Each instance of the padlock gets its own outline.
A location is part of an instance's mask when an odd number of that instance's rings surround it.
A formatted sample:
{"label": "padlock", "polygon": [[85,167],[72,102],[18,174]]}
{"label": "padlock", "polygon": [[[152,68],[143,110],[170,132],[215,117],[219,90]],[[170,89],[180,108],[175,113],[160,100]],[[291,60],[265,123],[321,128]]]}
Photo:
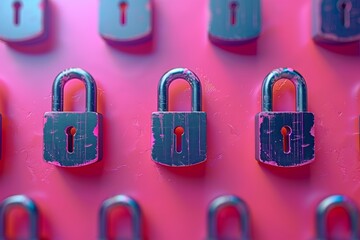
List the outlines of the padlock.
{"label": "padlock", "polygon": [[225,207],[232,207],[236,210],[239,215],[240,224],[242,236],[241,238],[236,238],[239,239],[247,240],[251,239],[250,234],[250,217],[249,210],[247,204],[243,200],[238,197],[234,195],[226,195],[215,198],[210,204],[208,210],[207,222],[208,230],[208,235],[207,240],[216,240],[225,239],[220,237],[217,229],[218,227],[217,216],[220,210]]}
{"label": "padlock", "polygon": [[147,40],[151,36],[152,30],[152,7],[151,0],[100,0],[99,17],[99,31],[101,36],[106,40],[115,43],[137,42]]}
{"label": "padlock", "polygon": [[339,43],[343,43],[355,41],[360,41],[360,0],[312,0],[313,6],[313,17],[312,32],[314,40],[320,42]]}
{"label": "padlock", "polygon": [[[262,111],[256,115],[255,125],[256,159],[261,162],[267,164],[282,167],[294,167],[307,164],[313,161],[315,156],[314,147],[314,117],[313,113],[307,111],[307,89],[305,80],[299,73],[292,69],[286,68],[280,68],[274,70],[264,79],[262,87]],[[288,79],[295,85],[296,91],[296,112],[274,112],[272,105],[272,93],[275,82],[281,79]]]}
{"label": "padlock", "polygon": [[333,195],[326,198],[318,205],[316,213],[316,240],[324,240],[333,239],[328,236],[327,231],[327,223],[326,219],[329,212],[335,207],[340,207],[344,209],[347,213],[349,217],[350,223],[351,233],[349,240],[360,240],[359,229],[359,213],[358,209],[353,201],[349,198],[343,195]]}
{"label": "padlock", "polygon": [[[97,104],[97,89],[95,81],[89,73],[81,69],[73,68],[61,72],[56,78],[53,84],[52,101],[52,111],[44,114],[44,158],[47,162],[58,166],[69,167],[75,167],[87,165],[101,160],[102,156],[102,115],[96,112]],[[86,112],[63,112],[64,96],[64,86],[70,79],[78,79],[84,82],[86,90]]]}
{"label": "padlock", "polygon": [[48,6],[47,0],[2,0],[0,3],[0,39],[8,43],[15,43],[20,44],[35,43],[44,39],[47,35],[47,30],[48,26],[47,19]]}
{"label": "padlock", "polygon": [[210,12],[211,16],[209,28],[209,36],[212,41],[222,43],[239,43],[248,41],[256,38],[259,36],[261,29],[261,11],[260,0],[210,0]]}
{"label": "padlock", "polygon": [[7,220],[6,220],[9,213],[14,207],[20,207],[24,209],[27,213],[29,217],[29,235],[28,240],[40,240],[39,221],[39,212],[35,202],[31,199],[24,195],[15,195],[5,199],[0,206],[0,240],[6,240],[11,238],[6,236]]}
{"label": "padlock", "polygon": [[129,210],[132,219],[132,233],[133,235],[131,239],[134,240],[143,240],[142,227],[142,217],[140,205],[132,198],[128,196],[124,195],[118,195],[108,199],[104,201],[100,209],[99,216],[99,240],[106,240],[110,238],[107,235],[107,230],[109,225],[108,216],[112,209],[116,207],[124,207]]}
{"label": "padlock", "polygon": [[[159,82],[158,91],[158,112],[152,112],[152,159],[156,162],[164,165],[177,167],[182,166],[189,166],[206,161],[206,113],[202,111],[201,94],[201,84],[199,78],[191,71],[185,68],[176,68],[165,73]],[[192,107],[191,112],[180,111],[172,112],[168,112],[168,98],[169,86],[172,81],[180,78],[186,80],[190,85],[192,89]]]}

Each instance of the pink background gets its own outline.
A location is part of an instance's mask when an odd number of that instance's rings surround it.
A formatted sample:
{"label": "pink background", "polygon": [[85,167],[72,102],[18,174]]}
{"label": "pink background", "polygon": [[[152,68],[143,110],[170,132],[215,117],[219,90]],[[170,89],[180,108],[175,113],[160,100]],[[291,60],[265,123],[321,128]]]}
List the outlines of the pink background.
{"label": "pink background", "polygon": [[[186,0],[182,1],[154,0],[154,35],[152,41],[138,46],[110,47],[98,34],[98,0],[50,0],[51,20],[51,38],[37,47],[13,47],[0,43],[0,109],[3,119],[2,158],[0,162],[0,199],[16,194],[26,194],[37,202],[42,218],[42,234],[45,239],[96,239],[98,212],[102,201],[117,194],[127,194],[136,199],[143,209],[146,239],[166,240],[171,239],[206,239],[206,208],[212,199],[223,194],[236,194],[247,202],[251,213],[252,235],[254,239],[310,239],[315,237],[315,210],[318,203],[328,195],[337,193],[346,194],[360,206],[359,117],[360,110],[359,43],[343,46],[325,46],[314,43],[311,38],[311,0],[278,1],[262,0],[262,32],[258,40],[238,47],[219,47],[211,43],[207,36],[209,13],[207,0]],[[315,114],[316,158],[311,165],[299,168],[281,169],[258,164],[254,157],[254,116],[260,109],[261,82],[271,70],[279,67],[290,67],[299,71],[308,82],[308,109]],[[42,158],[43,113],[51,110],[51,87],[56,74],[69,67],[80,67],[90,72],[98,83],[98,111],[104,115],[104,157],[101,162],[87,167],[70,169],[61,168],[47,164]],[[160,78],[168,69],[187,66],[201,78],[203,93],[203,109],[207,112],[208,158],[206,163],[194,167],[177,169],[157,165],[151,159],[151,112],[157,111],[157,85]],[[190,91],[185,81],[178,81],[171,85],[170,110],[190,110]],[[290,83],[282,81],[275,86],[275,110],[294,110],[294,89]],[[65,110],[84,110],[84,89],[81,82],[77,80],[66,85]]]}

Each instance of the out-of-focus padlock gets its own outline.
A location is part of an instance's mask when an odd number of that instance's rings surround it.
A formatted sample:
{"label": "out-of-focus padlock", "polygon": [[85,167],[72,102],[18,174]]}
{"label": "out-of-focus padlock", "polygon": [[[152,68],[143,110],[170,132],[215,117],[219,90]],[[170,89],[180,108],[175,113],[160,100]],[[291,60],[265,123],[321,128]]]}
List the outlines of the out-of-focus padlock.
{"label": "out-of-focus padlock", "polygon": [[359,212],[355,204],[352,200],[347,197],[343,195],[333,195],[326,198],[318,205],[316,213],[316,240],[321,240],[336,239],[334,238],[330,238],[327,233],[327,228],[326,219],[329,212],[335,207],[340,207],[344,209],[348,214],[350,221],[351,232],[348,240],[360,240],[359,229]]}
{"label": "out-of-focus padlock", "polygon": [[[292,69],[286,68],[280,68],[272,71],[264,80],[262,87],[262,111],[256,115],[255,132],[256,140],[256,159],[261,162],[267,164],[282,167],[293,167],[308,164],[314,160],[314,117],[313,113],[307,111],[307,92],[306,83],[303,77],[297,72]],[[272,101],[273,87],[276,81],[282,79],[288,79],[295,85],[296,91],[296,112],[273,112]]]}
{"label": "out-of-focus padlock", "polygon": [[29,218],[29,235],[28,240],[40,240],[39,221],[39,212],[35,202],[31,199],[24,195],[15,195],[5,199],[0,206],[0,239],[2,240],[11,239],[6,236],[7,220],[7,216],[11,210],[15,207],[20,207],[27,211]]}
{"label": "out-of-focus padlock", "polygon": [[124,207],[128,209],[132,218],[132,231],[133,235],[131,239],[134,240],[143,240],[142,227],[142,217],[140,205],[132,198],[128,196],[124,195],[118,195],[108,199],[104,201],[100,209],[99,216],[99,240],[106,240],[110,238],[107,235],[107,230],[109,225],[108,216],[111,210],[116,207]]}
{"label": "out-of-focus padlock", "polygon": [[216,198],[210,203],[208,211],[207,223],[208,227],[208,235],[207,240],[214,240],[225,239],[220,237],[217,228],[218,228],[217,215],[220,210],[225,207],[229,206],[235,208],[239,215],[241,228],[242,237],[237,239],[250,240],[250,217],[249,210],[246,203],[238,197],[234,195],[225,195]]}
{"label": "out-of-focus padlock", "polygon": [[312,28],[313,36],[314,40],[321,42],[325,42],[340,43],[356,41],[360,40],[360,0],[313,0],[313,21]]}
{"label": "out-of-focus padlock", "polygon": [[151,0],[100,0],[99,17],[99,30],[100,34],[104,39],[114,43],[119,42],[136,42],[145,40],[151,36],[152,30],[152,7]]}
{"label": "out-of-focus padlock", "polygon": [[[101,160],[102,156],[102,115],[96,112],[97,104],[97,89],[95,81],[91,75],[82,69],[75,68],[62,71],[56,78],[53,84],[52,101],[52,112],[46,112],[44,116],[44,158],[47,162],[58,166],[69,167],[75,167],[87,165]],[[78,79],[84,82],[86,90],[86,112],[63,112],[64,96],[64,86],[70,79]]]}
{"label": "out-of-focus padlock", "polygon": [[8,43],[25,43],[23,44],[39,41],[45,38],[47,34],[47,0],[2,0],[0,3],[0,39]]}
{"label": "out-of-focus padlock", "polygon": [[[152,159],[158,163],[169,166],[189,166],[200,163],[206,160],[206,113],[202,111],[201,96],[201,84],[199,78],[191,71],[185,68],[178,68],[169,71],[160,80],[158,88],[158,112],[152,112],[152,135],[153,139],[152,146]],[[189,83],[192,89],[192,112],[168,112],[168,98],[169,86],[172,81],[179,78],[184,79]]]}
{"label": "out-of-focus padlock", "polygon": [[212,41],[223,43],[237,43],[251,40],[259,36],[261,29],[261,19],[260,0],[210,0],[210,9],[211,17],[209,29],[209,36]]}

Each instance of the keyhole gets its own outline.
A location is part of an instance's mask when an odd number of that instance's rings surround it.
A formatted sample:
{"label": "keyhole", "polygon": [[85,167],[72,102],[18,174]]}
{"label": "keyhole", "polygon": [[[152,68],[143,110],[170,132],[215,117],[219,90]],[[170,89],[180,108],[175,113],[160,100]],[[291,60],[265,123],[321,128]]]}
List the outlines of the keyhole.
{"label": "keyhole", "polygon": [[292,131],[290,127],[286,125],[281,128],[281,133],[283,136],[283,152],[287,154],[290,153],[290,136]]}
{"label": "keyhole", "polygon": [[234,1],[233,0],[230,4],[230,13],[231,11],[230,17],[230,21],[231,25],[235,25],[236,23],[236,17],[238,16],[236,16],[238,5],[238,3]]}
{"label": "keyhole", "polygon": [[350,12],[352,8],[352,5],[350,1],[340,1],[339,8],[339,9],[341,13],[343,24],[345,28],[350,28],[351,21],[350,16]]}
{"label": "keyhole", "polygon": [[176,144],[176,151],[177,153],[181,153],[182,151],[182,137],[184,133],[184,128],[180,126],[179,126],[174,129],[174,133],[176,136],[176,140],[175,138]]}
{"label": "keyhole", "polygon": [[120,21],[121,25],[125,25],[126,23],[126,16],[128,5],[128,3],[124,1],[122,1],[122,3],[121,1],[119,5],[120,11]]}
{"label": "keyhole", "polygon": [[19,25],[20,23],[20,10],[22,6],[22,3],[20,1],[16,1],[13,3],[14,13],[14,23],[15,25]]}
{"label": "keyhole", "polygon": [[76,133],[76,128],[72,126],[68,126],[70,127],[66,128],[67,142],[67,150],[70,154],[71,153],[74,151],[74,137]]}

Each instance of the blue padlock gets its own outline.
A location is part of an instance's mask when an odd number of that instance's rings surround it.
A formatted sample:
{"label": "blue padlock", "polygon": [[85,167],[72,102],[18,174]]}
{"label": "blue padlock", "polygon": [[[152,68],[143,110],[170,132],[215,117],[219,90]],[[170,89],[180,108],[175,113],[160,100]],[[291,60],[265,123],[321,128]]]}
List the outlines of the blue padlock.
{"label": "blue padlock", "polygon": [[[304,165],[310,163],[314,160],[315,156],[314,127],[314,114],[307,111],[307,91],[305,79],[297,72],[292,69],[286,68],[282,68],[274,70],[266,76],[263,82],[262,89],[262,111],[256,115],[255,122],[255,131],[256,151],[255,156],[258,161],[267,164],[282,167],[294,167]],[[281,79],[287,79],[292,81],[296,89],[296,111],[282,112],[274,112],[272,106],[272,92],[275,82]]]}
{"label": "blue padlock", "polygon": [[146,40],[150,38],[152,33],[152,4],[151,0],[100,0],[99,15],[99,31],[101,36],[106,40],[112,43],[134,43]]}
{"label": "blue padlock", "polygon": [[42,40],[46,38],[48,30],[47,31],[48,25],[47,21],[48,13],[48,5],[47,0],[0,0],[0,39],[6,43],[19,44],[35,43]]}
{"label": "blue padlock", "polygon": [[319,42],[338,43],[343,43],[356,41],[360,40],[360,0],[313,0],[313,16],[312,33],[314,40]]}
{"label": "blue padlock", "polygon": [[261,29],[261,21],[260,0],[210,0],[210,12],[211,16],[209,28],[209,36],[212,41],[219,43],[242,43],[256,38],[259,36]]}

